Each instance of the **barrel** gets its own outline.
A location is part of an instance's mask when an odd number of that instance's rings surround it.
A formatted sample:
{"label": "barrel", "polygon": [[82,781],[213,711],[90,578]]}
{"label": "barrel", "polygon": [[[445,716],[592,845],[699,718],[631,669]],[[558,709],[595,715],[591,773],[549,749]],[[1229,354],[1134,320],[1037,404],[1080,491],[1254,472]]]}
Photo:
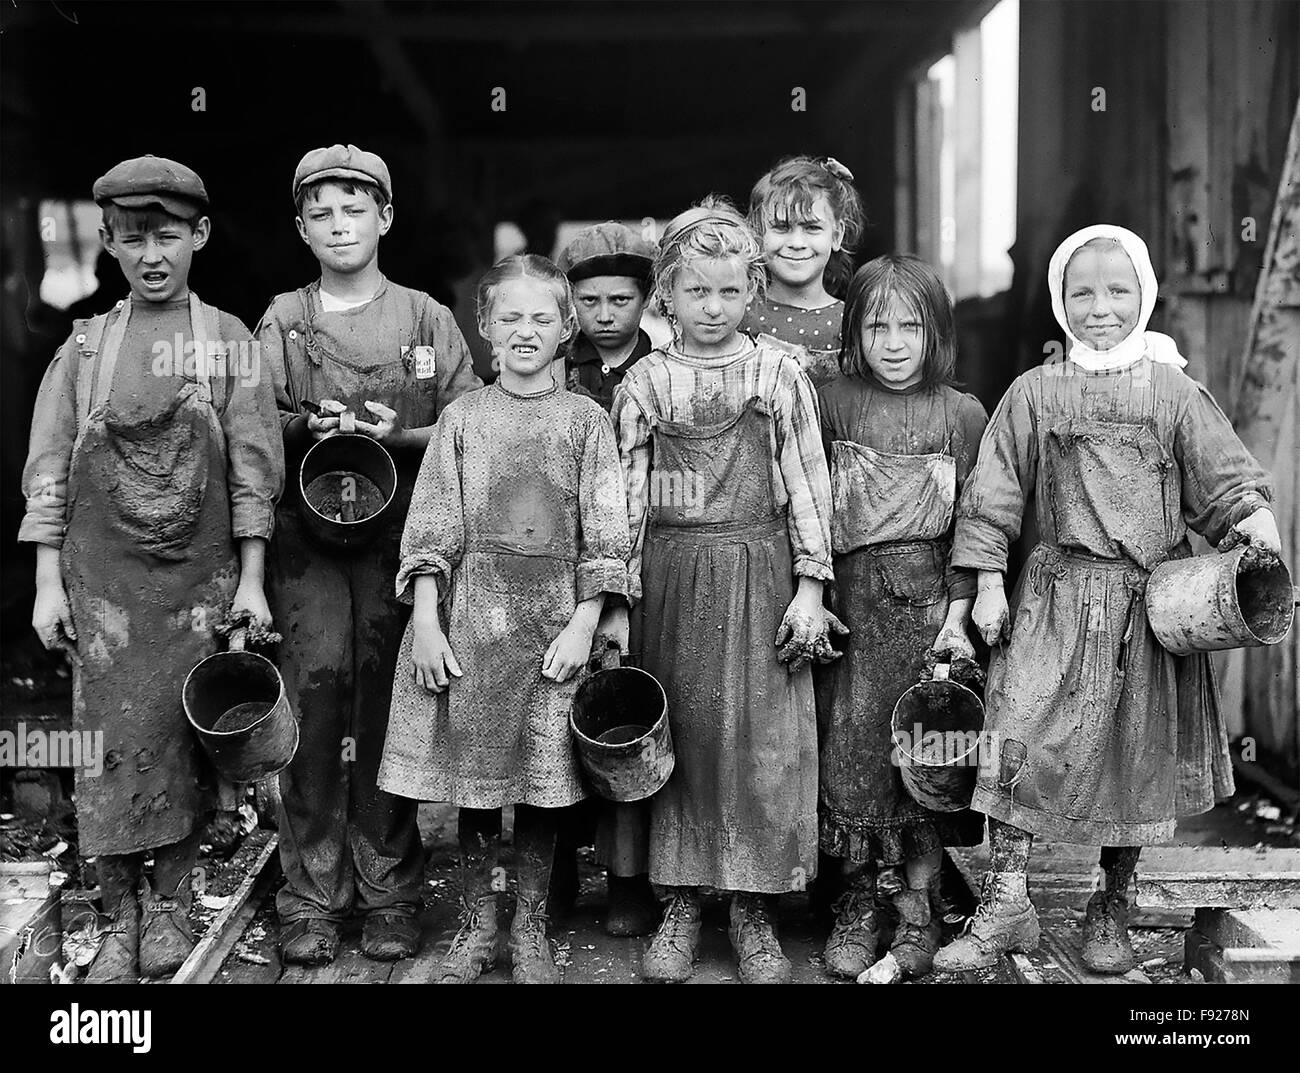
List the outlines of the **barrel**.
{"label": "barrel", "polygon": [[984,707],[978,695],[966,686],[949,680],[950,664],[940,663],[935,668],[933,679],[910,686],[897,701],[892,714],[892,728],[896,759],[905,788],[915,801],[929,810],[942,813],[959,811],[969,807],[978,775],[979,749],[984,723]]}
{"label": "barrel", "polygon": [[661,684],[649,673],[634,667],[613,667],[595,671],[578,687],[570,717],[570,726],[579,760],[593,790],[601,797],[617,802],[636,802],[654,795],[667,781],[675,765],[666,694]]}
{"label": "barrel", "polygon": [[1167,561],[1154,568],[1147,582],[1145,604],[1150,627],[1162,646],[1176,655],[1277,644],[1289,634],[1295,603],[1291,577],[1285,563],[1275,555],[1247,544],[1226,552]]}
{"label": "barrel", "polygon": [[320,545],[331,551],[348,551],[366,546],[388,523],[397,486],[397,470],[392,456],[377,440],[356,432],[340,432],[318,441],[307,451],[299,468],[299,511],[308,534]]}
{"label": "barrel", "polygon": [[217,770],[231,782],[256,782],[277,773],[291,762],[299,742],[299,727],[287,698],[282,678],[272,662],[259,654],[243,651],[243,630],[232,633],[231,650],[208,656],[191,670],[183,685],[182,700],[186,717]]}

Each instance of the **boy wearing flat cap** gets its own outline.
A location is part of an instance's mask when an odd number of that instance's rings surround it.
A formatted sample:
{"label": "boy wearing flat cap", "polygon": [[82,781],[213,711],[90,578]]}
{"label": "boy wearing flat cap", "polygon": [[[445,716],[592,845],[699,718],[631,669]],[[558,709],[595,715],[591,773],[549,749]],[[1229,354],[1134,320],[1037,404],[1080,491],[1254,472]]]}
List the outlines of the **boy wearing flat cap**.
{"label": "boy wearing flat cap", "polygon": [[[215,803],[216,780],[187,724],[180,697],[187,672],[219,647],[213,630],[229,610],[269,627],[270,615],[263,589],[263,562],[284,472],[282,444],[269,377],[264,377],[250,332],[237,318],[203,303],[187,286],[191,260],[209,239],[208,195],[197,173],[175,161],[149,155],[120,163],[94,184],[93,197],[103,210],[102,243],[122,269],[131,293],[108,313],[77,322],[46,373],[37,399],[23,484],[28,505],[18,539],[37,544],[37,592],[32,622],[46,648],[65,648],[74,664],[73,728],[96,735],[103,769],[75,771],[80,853],[97,857],[104,912],[111,918],[103,945],[88,971],[87,982],[123,982],[175,972],[194,945],[187,919],[199,837]],[[137,890],[147,853],[154,855],[154,875]]]}
{"label": "boy wearing flat cap", "polygon": [[[394,221],[390,172],[381,157],[347,144],[307,152],[295,170],[293,190],[298,233],[320,263],[320,279],[275,298],[258,327],[258,338],[273,369],[290,486],[281,507],[269,571],[272,602],[285,625],[280,667],[302,728],[298,754],[281,776],[280,852],[286,883],[277,896],[283,961],[311,965],[326,964],[336,956],[340,923],[352,911],[364,915],[362,950],[371,959],[393,960],[416,953],[423,863],[414,803],[376,788],[398,652],[410,609],[395,598],[400,543],[413,485],[432,427],[448,402],[482,385],[472,372],[471,355],[450,311],[426,294],[389,282],[378,268],[378,244]],[[342,552],[314,544],[300,517],[299,465],[311,444],[340,430],[361,432],[385,446],[399,477],[388,520],[372,544]]]}
{"label": "boy wearing flat cap", "polygon": [[[567,389],[593,397],[608,413],[614,392],[632,366],[654,348],[649,336],[640,328],[658,247],[624,225],[610,221],[581,230],[560,253],[557,262],[573,287],[579,331],[565,360]],[[578,888],[576,848],[590,839],[594,825],[598,861],[607,868],[608,899],[604,927],[610,935],[625,937],[649,934],[658,925],[658,906],[648,880],[648,810],[644,804],[621,805],[593,800],[567,808],[560,826],[549,901],[557,912],[567,911],[576,900]],[[627,654],[626,630],[612,637]]]}
{"label": "boy wearing flat cap", "polygon": [[609,412],[614,390],[630,368],[653,348],[650,338],[639,326],[648,294],[657,246],[622,224],[608,221],[582,230],[560,253],[557,263],[572,283],[580,330],[566,363],[568,389],[591,395]]}

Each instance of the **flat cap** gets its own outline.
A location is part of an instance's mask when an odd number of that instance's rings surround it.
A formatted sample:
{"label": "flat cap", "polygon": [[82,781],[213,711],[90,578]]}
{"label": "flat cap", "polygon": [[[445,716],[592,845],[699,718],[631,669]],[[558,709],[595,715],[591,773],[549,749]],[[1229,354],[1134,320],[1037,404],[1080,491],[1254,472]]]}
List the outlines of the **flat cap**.
{"label": "flat cap", "polygon": [[326,179],[349,179],[369,182],[378,186],[388,200],[392,201],[392,189],[390,173],[386,163],[376,154],[364,151],[353,145],[335,145],[311,150],[300,161],[295,171],[293,183],[293,197],[296,202],[302,187],[306,184]]}
{"label": "flat cap", "polygon": [[147,155],[120,162],[94,183],[92,190],[93,201],[102,206],[111,203],[128,208],[143,208],[153,205],[161,206],[167,213],[185,219],[208,206],[209,199],[201,178],[190,168],[176,161],[152,155]]}
{"label": "flat cap", "polygon": [[625,276],[643,280],[650,279],[659,248],[625,225],[610,221],[586,228],[577,234],[559,254],[558,266],[572,282],[599,276]]}

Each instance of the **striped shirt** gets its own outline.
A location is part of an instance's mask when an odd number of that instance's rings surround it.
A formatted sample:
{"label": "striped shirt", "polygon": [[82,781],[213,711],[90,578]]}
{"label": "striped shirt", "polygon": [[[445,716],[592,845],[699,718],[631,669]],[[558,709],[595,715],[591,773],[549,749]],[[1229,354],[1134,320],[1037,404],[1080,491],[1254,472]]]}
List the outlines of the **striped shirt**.
{"label": "striped shirt", "polygon": [[708,359],[687,356],[674,349],[652,351],[631,369],[614,394],[612,413],[628,495],[629,528],[634,542],[629,567],[629,596],[640,598],[641,559],[648,511],[652,453],[650,419],[683,424],[716,424],[737,416],[754,396],[764,400],[773,417],[774,445],[772,475],[777,509],[788,510],[788,530],[792,548],[794,575],[832,581],[830,524],[832,513],[829,473],[821,438],[819,414],[813,385],[793,357],[769,344],[747,342],[737,355]]}

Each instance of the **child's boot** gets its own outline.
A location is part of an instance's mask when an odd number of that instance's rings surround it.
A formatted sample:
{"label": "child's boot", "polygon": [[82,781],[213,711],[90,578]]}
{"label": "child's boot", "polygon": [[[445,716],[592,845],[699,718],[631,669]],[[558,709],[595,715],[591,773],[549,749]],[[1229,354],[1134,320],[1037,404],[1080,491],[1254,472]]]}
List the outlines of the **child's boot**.
{"label": "child's boot", "polygon": [[658,914],[654,894],[646,874],[629,877],[620,877],[609,871],[607,875],[608,909],[604,926],[607,934],[617,937],[632,937],[646,935],[655,929]]}
{"label": "child's boot", "polygon": [[729,935],[739,963],[739,974],[742,984],[782,984],[791,981],[792,965],[781,949],[775,927],[776,910],[775,896],[743,892],[737,892],[732,899]]}
{"label": "child's boot", "polygon": [[1027,893],[1027,872],[991,872],[986,875],[982,889],[980,905],[961,936],[952,943],[938,951],[933,960],[933,968],[944,973],[984,968],[993,965],[1003,953],[1010,951],[1030,952],[1037,948],[1039,940],[1039,925],[1036,913]]}
{"label": "child's boot", "polygon": [[411,906],[398,905],[372,909],[365,915],[361,945],[362,952],[367,958],[380,961],[394,961],[415,956],[420,947],[420,927],[417,911]]}
{"label": "child's boot", "polygon": [[515,818],[516,867],[518,880],[518,897],[509,939],[513,981],[517,984],[557,984],[561,982],[561,974],[554,961],[547,933],[546,905],[557,838],[554,811],[520,805],[516,807]]}
{"label": "child's boot", "polygon": [[137,983],[139,979],[140,903],[136,888],[139,878],[139,859],[137,855],[101,855],[98,866],[101,888],[101,905],[110,922],[102,929],[103,941],[85,977],[85,983]]}
{"label": "child's boot", "polygon": [[854,979],[875,961],[879,935],[879,924],[875,904],[875,878],[870,866],[865,866],[846,876],[846,888],[834,904],[836,915],[834,926],[824,948],[824,962],[827,973],[838,977]]}
{"label": "child's boot", "polygon": [[662,919],[643,957],[642,966],[643,978],[651,982],[682,982],[690,978],[698,954],[702,921],[702,904],[698,889],[691,887],[667,888]]}
{"label": "child's boot", "polygon": [[1129,909],[1129,891],[1140,851],[1138,847],[1106,847],[1102,849],[1101,861],[1106,877],[1105,889],[1097,891],[1088,902],[1083,928],[1082,961],[1095,973],[1122,974],[1134,968],[1135,959],[1127,929]]}
{"label": "child's boot", "polygon": [[164,890],[155,890],[149,881],[145,879],[140,932],[139,966],[142,976],[153,977],[168,975],[177,971],[194,948],[194,936],[188,917],[192,899],[192,891],[187,875],[168,893]]}
{"label": "child's boot", "polygon": [[476,839],[461,838],[460,876],[461,880],[460,926],[440,966],[436,982],[443,984],[469,984],[494,968],[499,953],[499,934],[497,896],[493,886],[493,871],[499,859],[500,847],[499,833]]}
{"label": "child's boot", "polygon": [[935,956],[939,948],[941,927],[932,910],[930,889],[908,889],[892,898],[899,915],[899,920],[890,949],[905,978],[916,978],[926,975],[932,970]]}

